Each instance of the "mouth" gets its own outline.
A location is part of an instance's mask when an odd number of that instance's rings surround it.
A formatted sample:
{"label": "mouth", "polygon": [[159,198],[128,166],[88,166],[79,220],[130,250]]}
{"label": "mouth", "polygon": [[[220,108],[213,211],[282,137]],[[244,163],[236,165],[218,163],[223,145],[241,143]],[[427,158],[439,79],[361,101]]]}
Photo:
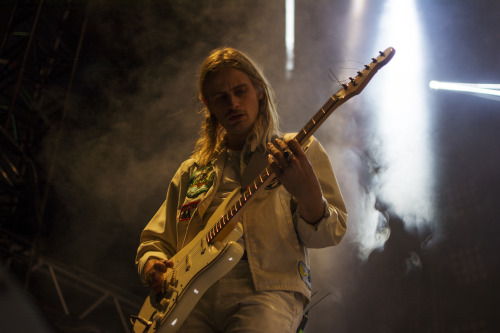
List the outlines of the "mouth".
{"label": "mouth", "polygon": [[243,113],[237,113],[239,114],[234,114],[229,116],[227,119],[232,122],[237,121],[243,119],[246,115]]}

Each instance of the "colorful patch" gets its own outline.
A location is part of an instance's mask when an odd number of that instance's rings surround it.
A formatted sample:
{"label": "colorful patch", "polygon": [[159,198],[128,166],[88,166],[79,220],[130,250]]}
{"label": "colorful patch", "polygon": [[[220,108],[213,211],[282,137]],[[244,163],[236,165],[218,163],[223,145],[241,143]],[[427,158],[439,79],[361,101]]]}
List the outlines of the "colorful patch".
{"label": "colorful patch", "polygon": [[265,188],[265,190],[272,190],[280,186],[281,184],[281,182],[276,178],[274,178]]}
{"label": "colorful patch", "polygon": [[215,172],[212,167],[207,167],[209,168],[204,168],[200,170],[195,171],[191,176],[188,184],[188,188],[186,196],[189,198],[196,198],[201,194],[206,192],[210,189],[213,184],[215,177]]}
{"label": "colorful patch", "polygon": [[196,202],[191,202],[186,204],[181,207],[181,211],[179,215],[179,221],[185,220],[189,220],[191,218],[192,212],[197,206],[198,205],[200,201],[194,201]]}
{"label": "colorful patch", "polygon": [[299,272],[299,273],[303,281],[305,282],[309,289],[312,289],[311,278],[311,272],[309,268],[303,262],[299,262],[299,268],[298,266]]}

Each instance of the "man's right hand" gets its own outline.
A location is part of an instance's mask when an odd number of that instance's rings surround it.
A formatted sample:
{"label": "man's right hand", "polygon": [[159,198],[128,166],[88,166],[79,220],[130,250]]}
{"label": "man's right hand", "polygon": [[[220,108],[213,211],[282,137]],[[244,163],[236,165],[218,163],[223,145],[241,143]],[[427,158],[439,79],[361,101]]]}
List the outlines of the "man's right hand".
{"label": "man's right hand", "polygon": [[175,265],[172,261],[160,259],[150,258],[146,263],[144,268],[144,272],[145,280],[148,285],[154,293],[158,294],[162,291],[163,283],[163,275],[168,269],[173,267]]}

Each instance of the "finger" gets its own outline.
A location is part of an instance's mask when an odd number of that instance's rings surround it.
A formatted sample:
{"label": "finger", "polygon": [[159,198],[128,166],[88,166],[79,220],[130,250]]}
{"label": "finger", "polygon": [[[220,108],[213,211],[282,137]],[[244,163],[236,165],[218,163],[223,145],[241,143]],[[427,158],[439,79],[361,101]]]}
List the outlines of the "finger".
{"label": "finger", "polygon": [[278,165],[281,169],[286,167],[288,163],[280,149],[277,148],[277,146],[280,147],[276,139],[274,143],[269,142],[268,145],[268,149],[274,158],[274,160]]}
{"label": "finger", "polygon": [[281,175],[282,171],[276,160],[273,155],[269,154],[268,155],[268,162],[272,170],[277,176]]}
{"label": "finger", "polygon": [[163,281],[161,280],[155,280],[150,286],[153,291],[153,292],[157,294],[161,292],[163,288]]}
{"label": "finger", "polygon": [[278,138],[276,138],[275,141],[275,143],[282,151],[288,148],[287,142],[286,144],[283,140],[282,140]]}
{"label": "finger", "polygon": [[276,143],[279,147],[287,164],[293,159],[293,155],[294,155],[293,151],[292,151],[287,143],[287,142],[284,141],[280,139],[276,139],[275,141]]}
{"label": "finger", "polygon": [[146,283],[153,289],[159,284],[161,284],[160,274],[156,272],[153,271],[153,272],[147,275],[146,278]]}
{"label": "finger", "polygon": [[279,149],[278,149],[274,143],[270,142],[268,142],[267,147],[275,163],[280,163],[280,158],[282,161],[283,157],[284,156],[279,156],[282,155]]}
{"label": "finger", "polygon": [[166,272],[167,268],[167,265],[166,267],[165,262],[156,262],[154,265],[154,267],[155,271],[163,273]]}
{"label": "finger", "polygon": [[301,146],[296,139],[293,139],[286,142],[288,146],[289,149],[298,157],[304,154],[305,154]]}

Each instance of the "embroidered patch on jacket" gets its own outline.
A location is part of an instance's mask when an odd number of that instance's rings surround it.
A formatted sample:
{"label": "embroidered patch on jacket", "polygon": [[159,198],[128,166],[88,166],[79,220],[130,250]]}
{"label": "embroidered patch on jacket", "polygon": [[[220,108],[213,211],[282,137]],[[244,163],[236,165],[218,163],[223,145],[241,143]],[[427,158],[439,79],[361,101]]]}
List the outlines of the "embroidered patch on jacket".
{"label": "embroidered patch on jacket", "polygon": [[210,167],[195,171],[193,174],[192,174],[188,184],[188,188],[186,196],[189,198],[196,198],[201,194],[206,192],[210,189],[213,184],[215,177],[215,172],[212,167]]}
{"label": "embroidered patch on jacket", "polygon": [[303,262],[299,262],[299,268],[298,266],[299,272],[299,273],[303,281],[305,282],[309,289],[312,289],[311,278],[311,272],[309,268]]}
{"label": "embroidered patch on jacket", "polygon": [[280,186],[281,184],[281,182],[277,179],[279,178],[274,178],[265,188],[265,190],[272,190]]}
{"label": "embroidered patch on jacket", "polygon": [[188,220],[190,219],[192,215],[192,211],[197,207],[200,201],[194,201],[196,202],[191,202],[186,204],[181,207],[181,211],[179,215],[179,221]]}

